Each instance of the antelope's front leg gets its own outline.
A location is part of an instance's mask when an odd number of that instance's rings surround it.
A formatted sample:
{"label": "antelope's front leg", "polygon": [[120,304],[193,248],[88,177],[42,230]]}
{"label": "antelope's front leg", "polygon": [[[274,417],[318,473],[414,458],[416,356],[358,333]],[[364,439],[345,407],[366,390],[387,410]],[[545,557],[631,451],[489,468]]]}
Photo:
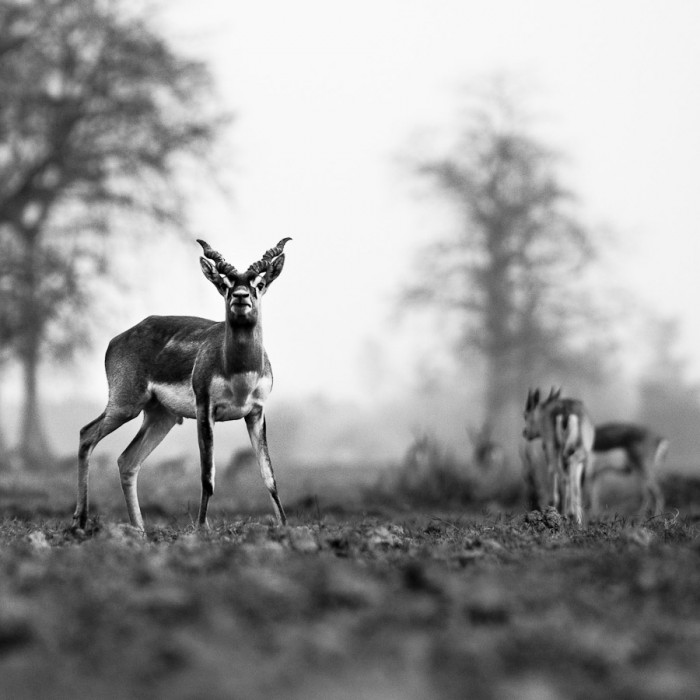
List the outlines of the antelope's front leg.
{"label": "antelope's front leg", "polygon": [[549,505],[560,511],[560,471],[559,467],[558,456],[553,446],[546,442],[544,446],[545,459],[547,467],[548,483],[550,491],[548,495]]}
{"label": "antelope's front leg", "polygon": [[215,473],[213,438],[214,421],[211,408],[208,402],[197,404],[197,426],[200,457],[202,492],[197,526],[208,529],[207,514],[208,502],[214,491]]}
{"label": "antelope's front leg", "polygon": [[577,525],[583,525],[582,490],[583,475],[585,464],[584,457],[578,454],[574,454],[568,461],[568,476],[569,482],[568,487],[568,506],[567,515],[572,515]]}
{"label": "antelope's front leg", "polygon": [[278,496],[276,483],[269,454],[266,437],[266,424],[263,408],[257,408],[245,417],[246,424],[252,446],[255,452],[264,482],[270,494],[279,526],[286,524],[286,516]]}

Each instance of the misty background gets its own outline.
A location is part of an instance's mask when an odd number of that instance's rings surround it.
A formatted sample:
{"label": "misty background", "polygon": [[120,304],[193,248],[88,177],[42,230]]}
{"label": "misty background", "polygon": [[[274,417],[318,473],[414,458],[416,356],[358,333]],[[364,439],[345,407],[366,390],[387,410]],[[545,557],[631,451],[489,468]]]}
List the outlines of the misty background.
{"label": "misty background", "polygon": [[[182,0],[151,5],[93,0],[0,1],[0,451],[5,469],[31,469],[75,453],[79,429],[102,411],[107,395],[102,361],[108,339],[152,313],[223,318],[221,301],[199,271],[197,238],[204,238],[236,266],[246,266],[283,237],[291,236],[284,273],[264,302],[264,341],[276,375],[269,407],[269,444],[276,464],[375,466],[399,460],[422,435],[431,434],[447,449],[470,455],[478,434],[501,442],[516,469],[522,410],[528,387],[555,385],[584,400],[595,420],[642,420],[670,438],[669,468],[695,470],[700,416],[700,319],[696,312],[699,200],[695,191],[700,153],[699,6],[691,1],[602,3],[417,1],[256,3]],[[197,461],[196,425],[190,420],[169,435],[151,461],[177,456]],[[226,422],[215,429],[219,464],[248,441],[242,424]],[[135,421],[102,442],[96,452],[116,457],[139,427]]]}

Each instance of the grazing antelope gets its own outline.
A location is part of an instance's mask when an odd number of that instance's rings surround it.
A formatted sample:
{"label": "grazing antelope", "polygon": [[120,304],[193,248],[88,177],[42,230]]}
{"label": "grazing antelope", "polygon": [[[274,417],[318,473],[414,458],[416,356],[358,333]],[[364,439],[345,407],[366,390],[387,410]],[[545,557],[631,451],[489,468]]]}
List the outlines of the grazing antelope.
{"label": "grazing antelope", "polygon": [[626,422],[611,422],[596,426],[593,447],[594,460],[590,477],[591,510],[597,511],[599,507],[597,496],[596,482],[603,474],[612,472],[634,474],[641,479],[644,496],[641,510],[657,515],[663,510],[663,496],[657,481],[658,470],[667,455],[669,441],[645,426]]}
{"label": "grazing antelope", "polygon": [[199,240],[204,256],[199,259],[203,273],[225,299],[225,320],[221,322],[186,316],[151,316],[112,339],[108,346],[105,361],[110,396],[104,412],[81,430],[78,460],[78,496],[73,521],[75,527],[85,528],[88,514],[88,459],[99,441],[143,411],[143,424],[134,439],[118,459],[120,478],[131,524],[142,531],[144,526],[137,496],[137,478],[141,464],[172,428],[187,418],[196,418],[200,456],[202,492],[198,518],[199,527],[207,527],[207,507],[214,490],[213,426],[215,422],[244,418],[263,478],[272,500],[278,523],[286,524],[286,517],[278,496],[266,440],[264,405],[274,383],[271,368],[262,340],[261,298],[283,269],[286,237],[243,272],[239,272],[204,241]]}
{"label": "grazing antelope", "polygon": [[539,389],[528,393],[524,416],[526,424],[523,435],[528,441],[541,437],[551,486],[552,504],[565,514],[572,516],[579,525],[583,520],[583,485],[584,475],[590,472],[591,454],[594,437],[594,427],[580,400],[560,397],[560,391],[552,390],[548,398],[541,403]]}

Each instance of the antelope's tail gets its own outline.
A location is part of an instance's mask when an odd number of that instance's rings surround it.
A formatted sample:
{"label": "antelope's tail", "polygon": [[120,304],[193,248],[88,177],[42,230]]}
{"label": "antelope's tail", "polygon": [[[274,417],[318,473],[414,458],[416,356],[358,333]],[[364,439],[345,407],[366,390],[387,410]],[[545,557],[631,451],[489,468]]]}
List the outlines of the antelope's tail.
{"label": "antelope's tail", "polygon": [[581,433],[579,417],[575,414],[571,413],[557,415],[556,420],[556,433],[557,441],[561,448],[561,452],[564,458],[568,458],[578,450],[581,443]]}
{"label": "antelope's tail", "polygon": [[655,453],[653,462],[652,467],[655,472],[662,466],[666,458],[668,452],[669,446],[669,440],[666,438],[661,438],[657,446]]}

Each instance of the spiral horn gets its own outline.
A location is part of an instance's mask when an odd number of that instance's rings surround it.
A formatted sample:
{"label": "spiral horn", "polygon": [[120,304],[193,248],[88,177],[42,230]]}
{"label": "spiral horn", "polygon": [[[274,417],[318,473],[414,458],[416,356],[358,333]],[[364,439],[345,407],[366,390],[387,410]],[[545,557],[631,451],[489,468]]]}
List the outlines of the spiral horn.
{"label": "spiral horn", "polygon": [[270,249],[263,254],[262,260],[271,260],[276,257],[282,254],[285,244],[293,238],[290,237],[286,237],[281,240],[278,243],[275,247]]}
{"label": "spiral horn", "polygon": [[227,277],[238,274],[236,268],[225,260],[221,254],[212,248],[208,243],[198,238],[197,241],[201,246],[203,250],[203,255],[210,260],[216,263],[216,268],[219,273]]}
{"label": "spiral horn", "polygon": [[260,260],[252,264],[249,269],[251,272],[259,273],[268,269],[271,262],[283,254],[283,250],[286,243],[291,240],[291,237],[286,237],[280,240],[276,246],[266,251]]}

